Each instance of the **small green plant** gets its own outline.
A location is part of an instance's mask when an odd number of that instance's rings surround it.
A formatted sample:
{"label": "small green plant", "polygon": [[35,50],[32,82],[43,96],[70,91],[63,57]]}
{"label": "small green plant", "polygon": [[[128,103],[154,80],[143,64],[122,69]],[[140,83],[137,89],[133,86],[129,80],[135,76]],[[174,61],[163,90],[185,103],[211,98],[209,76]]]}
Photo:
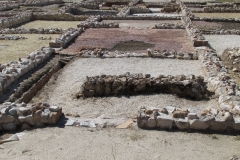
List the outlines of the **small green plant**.
{"label": "small green plant", "polygon": [[239,135],[235,137],[235,140],[240,141],[240,135]]}
{"label": "small green plant", "polygon": [[215,135],[210,136],[213,138],[211,139],[217,139],[219,138]]}
{"label": "small green plant", "polygon": [[130,136],[130,139],[134,141],[137,141],[139,139],[139,135],[138,134],[134,134]]}

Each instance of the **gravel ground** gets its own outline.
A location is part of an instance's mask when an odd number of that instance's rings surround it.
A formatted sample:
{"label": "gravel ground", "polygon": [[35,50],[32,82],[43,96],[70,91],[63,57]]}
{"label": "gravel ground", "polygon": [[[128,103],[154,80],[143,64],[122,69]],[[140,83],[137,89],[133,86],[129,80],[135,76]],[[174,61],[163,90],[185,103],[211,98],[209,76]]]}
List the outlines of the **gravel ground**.
{"label": "gravel ground", "polygon": [[215,49],[217,52],[219,56],[221,56],[224,50],[228,48],[229,47],[235,46],[240,47],[240,42],[239,44],[240,38],[240,36],[238,35],[204,35],[204,36],[209,43],[211,47]]}
{"label": "gravel ground", "polygon": [[145,21],[141,20],[105,20],[102,22],[108,23],[112,22],[119,23],[119,27],[122,28],[134,27],[145,28],[150,28],[155,26],[155,24],[164,23],[172,23],[176,24],[177,23],[181,23],[181,21],[179,20],[160,20],[162,21],[152,20]]}
{"label": "gravel ground", "polygon": [[32,159],[37,160],[50,160],[54,159],[63,160],[67,159],[72,160],[80,159],[81,160],[87,159],[92,160],[111,160],[115,159],[118,160],[122,159],[127,160],[137,160],[141,159],[148,160],[160,160],[164,159],[173,160],[204,160],[208,159],[213,160],[228,160],[234,155],[240,157],[239,148],[240,150],[240,141],[235,141],[235,136],[229,135],[223,135],[180,132],[173,132],[150,130],[144,130],[135,128],[127,129],[118,129],[110,128],[99,130],[89,130],[85,128],[71,127],[66,126],[65,128],[52,127],[32,130],[23,132],[24,134],[21,140],[0,145],[1,149],[1,159],[24,160]]}
{"label": "gravel ground", "polygon": [[137,111],[141,106],[152,107],[161,107],[169,105],[183,108],[196,107],[202,108],[213,107],[218,105],[216,100],[204,101],[192,101],[177,97],[173,95],[158,94],[152,95],[143,95],[127,97],[113,97],[97,98],[75,99],[75,95],[80,91],[80,88],[86,76],[92,76],[99,75],[100,73],[109,75],[118,74],[116,75],[123,74],[127,72],[134,73],[150,73],[154,78],[160,74],[167,75],[191,74],[204,75],[199,63],[199,61],[189,61],[165,59],[152,59],[148,58],[144,59],[138,58],[126,58],[120,59],[114,58],[116,59],[78,59],[69,64],[59,73],[58,77],[53,79],[33,98],[32,102],[35,103],[43,101],[46,101],[54,105],[58,105],[63,107],[63,113],[77,113],[82,116],[91,117],[97,117],[103,114],[114,117],[131,117],[136,115]]}

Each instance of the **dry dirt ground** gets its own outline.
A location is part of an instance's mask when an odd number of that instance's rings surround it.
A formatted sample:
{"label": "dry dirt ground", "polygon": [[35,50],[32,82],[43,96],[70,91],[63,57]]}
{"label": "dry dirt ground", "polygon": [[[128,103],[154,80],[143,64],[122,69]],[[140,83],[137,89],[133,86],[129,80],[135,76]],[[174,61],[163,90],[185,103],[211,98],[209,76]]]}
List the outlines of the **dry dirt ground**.
{"label": "dry dirt ground", "polygon": [[200,17],[201,18],[205,17],[210,18],[208,17],[212,18],[210,17],[226,18],[240,18],[240,13],[194,13],[195,17]]}
{"label": "dry dirt ground", "polygon": [[229,47],[234,47],[232,46],[240,47],[240,42],[239,44],[240,38],[240,36],[238,35],[204,35],[204,36],[209,43],[211,47],[215,49],[216,50],[218,55],[221,57],[222,54],[224,50],[228,48]]}
{"label": "dry dirt ground", "polygon": [[218,107],[218,102],[214,99],[207,101],[193,101],[182,98],[179,98],[173,95],[160,94],[148,95],[142,95],[126,97],[127,96],[97,98],[77,99],[74,97],[80,90],[86,76],[95,76],[100,74],[113,75],[119,75],[127,72],[134,73],[141,73],[145,74],[150,73],[153,78],[161,74],[164,75],[176,75],[183,74],[187,75],[190,74],[201,75],[205,76],[200,66],[199,61],[188,61],[172,59],[129,58],[98,59],[97,58],[85,59],[79,58],[65,66],[59,74],[51,79],[47,85],[33,98],[32,103],[43,102],[48,102],[53,105],[63,106],[63,113],[79,114],[84,117],[88,117],[95,118],[101,115],[105,115],[114,118],[129,118],[136,116],[137,111],[141,106],[150,107],[154,107],[161,108],[165,106],[173,106],[183,108],[195,108]]}
{"label": "dry dirt ground", "polygon": [[77,25],[82,22],[80,21],[48,21],[40,20],[36,20],[25,24],[19,27],[28,28],[41,28],[39,27],[48,28],[55,28],[64,29],[73,28],[77,28]]}
{"label": "dry dirt ground", "polygon": [[41,36],[44,37],[48,38],[47,37],[51,36],[52,39],[54,39],[60,35],[56,34],[17,34],[13,34],[11,35],[22,36],[27,37],[27,39],[17,40],[1,40],[0,43],[0,64],[7,63],[11,61],[18,61],[19,58],[21,58],[25,57],[31,53],[32,52],[43,47],[48,47],[49,45],[50,40],[41,40],[37,39]]}
{"label": "dry dirt ground", "polygon": [[[190,40],[185,30],[177,29],[137,29],[133,28],[129,29],[125,28],[115,29],[116,28],[107,29],[104,28],[100,29],[89,29],[87,30],[75,40],[75,42],[66,49],[66,52],[78,52],[82,49],[90,49],[101,48],[110,50],[112,48],[120,42],[124,42],[133,40],[136,41],[142,41],[146,43],[155,44],[155,47],[151,49],[168,50],[178,50],[192,52],[193,48]],[[137,52],[147,52],[145,50]]]}
{"label": "dry dirt ground", "polygon": [[87,159],[92,160],[120,160],[124,159],[129,160],[137,160],[141,159],[148,160],[194,160],[204,160],[208,159],[213,160],[228,160],[234,155],[240,157],[239,148],[240,150],[240,141],[235,140],[235,136],[227,135],[178,132],[174,132],[151,130],[144,130],[134,127],[131,129],[123,129],[123,130],[111,128],[96,130],[89,130],[85,128],[73,127],[57,128],[59,127],[53,127],[51,128],[45,128],[28,131],[24,131],[25,134],[23,135],[21,140],[0,145],[1,159],[26,160],[32,159],[37,160],[48,160],[57,159],[62,160],[67,159],[74,160],[78,159],[83,160]]}
{"label": "dry dirt ground", "polygon": [[142,28],[150,28],[155,26],[155,24],[164,23],[172,23],[176,24],[177,23],[181,23],[181,21],[179,20],[164,20],[160,21],[152,20],[145,21],[141,20],[104,20],[103,22],[107,23],[116,22],[114,23],[119,23],[119,27],[122,28],[130,28],[128,27],[133,28],[133,27]]}

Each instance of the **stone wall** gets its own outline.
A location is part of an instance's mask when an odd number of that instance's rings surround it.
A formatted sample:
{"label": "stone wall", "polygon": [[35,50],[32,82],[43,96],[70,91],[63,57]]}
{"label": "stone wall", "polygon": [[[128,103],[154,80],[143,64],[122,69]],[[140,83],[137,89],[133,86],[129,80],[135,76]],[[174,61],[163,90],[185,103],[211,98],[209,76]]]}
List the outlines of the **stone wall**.
{"label": "stone wall", "polygon": [[0,11],[5,11],[10,10],[16,8],[20,7],[18,6],[20,5],[16,3],[11,1],[7,1],[5,2],[0,2]]}
{"label": "stone wall", "polygon": [[18,62],[10,62],[7,64],[1,65],[0,63],[0,96],[2,96],[9,86],[22,76],[38,66],[54,52],[54,50],[50,48],[43,48],[40,50],[38,50],[29,54],[30,55],[26,58],[20,58]]}
{"label": "stone wall", "polygon": [[39,91],[40,91],[49,80],[52,76],[52,75],[61,69],[61,67],[60,63],[57,63],[53,65],[49,71],[48,69],[48,72],[44,74],[45,75],[40,78],[42,79],[40,79],[35,83],[34,83],[28,91],[22,94],[23,95],[14,102],[16,102],[20,103],[24,102],[25,103],[29,103],[32,99],[37,93]]}
{"label": "stone wall", "polygon": [[1,34],[0,36],[0,40],[20,40],[27,39],[27,38],[23,36],[9,35],[5,35]]}
{"label": "stone wall", "polygon": [[33,13],[33,16],[31,20],[45,20],[60,21],[83,21],[87,19],[88,17],[89,16],[81,15],[73,15],[68,13],[64,14],[59,13],[59,14],[43,13]]}
{"label": "stone wall", "polygon": [[137,7],[130,7],[130,14],[134,14],[143,13],[152,13],[152,12],[149,8]]}
{"label": "stone wall", "polygon": [[181,20],[181,17],[178,16],[168,17],[161,15],[162,16],[155,15],[157,16],[123,16],[117,15],[119,16],[101,16],[101,20]]}
{"label": "stone wall", "polygon": [[0,29],[13,27],[14,26],[24,23],[31,21],[32,17],[32,13],[24,13],[10,17],[4,18],[6,19],[1,19],[0,22]]}
{"label": "stone wall", "polygon": [[[203,69],[208,77],[208,83],[212,89],[215,93],[215,95],[219,97],[218,100],[220,107],[212,106],[208,108],[202,109],[191,108],[187,109],[183,109],[177,108],[173,106],[166,106],[162,108],[141,108],[138,114],[137,122],[139,127],[144,128],[153,128],[170,129],[175,128],[183,130],[202,130],[225,131],[240,131],[240,93],[239,86],[230,78],[227,70],[220,59],[217,55],[214,50],[208,49],[200,49],[197,50]],[[235,51],[229,50],[230,54],[238,54],[238,48],[234,48]]]}
{"label": "stone wall", "polygon": [[154,78],[149,74],[142,75],[142,73],[134,74],[127,73],[123,75],[103,75],[92,77],[87,77],[83,84],[80,92],[83,97],[97,97],[102,96],[125,95],[136,95],[140,94],[159,93],[175,94],[181,97],[185,97],[196,100],[200,100],[206,97],[207,91],[204,84],[204,78],[200,76],[193,76],[195,75],[187,76],[182,75],[176,76],[168,76],[160,75]]}
{"label": "stone wall", "polygon": [[83,31],[83,29],[81,28],[76,28],[78,29],[72,28],[68,29],[67,31],[60,35],[60,37],[56,38],[57,39],[51,41],[49,44],[50,47],[55,48],[59,48],[64,47],[75,38],[80,35]]}
{"label": "stone wall", "polygon": [[65,30],[57,28],[25,28],[19,27],[17,28],[13,28],[9,29],[9,28],[2,29],[0,30],[0,34],[61,34],[67,30]]}
{"label": "stone wall", "polygon": [[78,54],[83,58],[120,58],[133,57],[150,58],[150,57],[155,58],[166,58],[173,59],[192,60],[196,60],[198,59],[198,55],[194,52],[192,53],[181,51],[177,51],[171,50],[173,51],[161,50],[163,51],[155,50],[153,51],[149,49],[144,53],[139,53],[125,52],[117,51],[113,52],[107,51],[103,51],[96,49],[94,50],[83,50]]}
{"label": "stone wall", "polygon": [[208,41],[206,41],[202,35],[202,34],[199,29],[194,26],[191,20],[191,19],[195,17],[194,16],[190,9],[185,6],[184,3],[180,2],[179,1],[182,12],[182,17],[181,19],[183,23],[186,27],[186,30],[192,42],[194,47],[203,46],[208,46]]}
{"label": "stone wall", "polygon": [[204,6],[203,11],[196,11],[198,12],[213,13],[239,13],[240,12],[240,8],[229,8],[215,7],[205,7]]}
{"label": "stone wall", "polygon": [[204,29],[200,29],[200,31],[202,34],[211,35],[217,34],[218,35],[239,35],[240,34],[240,30],[230,29],[227,30],[223,29],[209,30]]}
{"label": "stone wall", "polygon": [[156,25],[152,28],[155,29],[184,29],[187,27],[185,25],[177,23],[178,24],[168,23],[161,23],[159,24],[154,24]]}
{"label": "stone wall", "polygon": [[208,108],[204,110],[191,108],[184,110],[170,106],[165,106],[167,107],[150,109],[146,108],[141,108],[138,114],[137,121],[138,127],[143,128],[147,128],[149,129],[154,128],[165,129],[169,129],[169,130],[174,128],[182,130],[202,130],[223,131],[239,131],[240,129],[240,119],[238,118],[234,118],[232,114],[231,113],[226,111],[222,112],[218,110],[212,108]]}
{"label": "stone wall", "polygon": [[47,125],[56,124],[62,114],[62,108],[57,106],[52,106],[47,103],[43,103],[35,104],[31,105],[31,104],[26,105],[25,103],[20,104],[10,103],[12,102],[7,102],[1,105],[0,106],[1,110],[0,115],[0,131],[13,131],[19,129],[26,130],[24,129],[29,129],[32,127],[43,127],[46,123]]}
{"label": "stone wall", "polygon": [[195,18],[190,18],[195,21],[200,21],[215,22],[231,22],[240,23],[240,19],[238,18],[223,18],[213,17],[209,18],[205,17],[201,18],[197,17],[193,17]]}
{"label": "stone wall", "polygon": [[63,3],[63,0],[26,0],[25,2],[20,5],[27,6],[44,6],[54,4],[59,4]]}

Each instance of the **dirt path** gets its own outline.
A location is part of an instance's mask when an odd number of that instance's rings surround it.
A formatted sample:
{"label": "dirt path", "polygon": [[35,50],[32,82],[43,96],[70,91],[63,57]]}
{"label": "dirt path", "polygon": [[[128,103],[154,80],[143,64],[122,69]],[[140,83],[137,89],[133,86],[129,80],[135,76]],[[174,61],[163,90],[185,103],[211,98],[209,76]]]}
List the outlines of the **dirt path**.
{"label": "dirt path", "polygon": [[121,130],[112,128],[108,128],[100,130],[90,130],[85,128],[73,127],[68,127],[62,128],[55,127],[51,128],[38,129],[30,131],[25,131],[21,141],[7,143],[0,145],[1,149],[1,159],[27,160],[28,159],[42,160],[63,159],[75,160],[76,159],[83,160],[87,159],[91,160],[95,159],[102,160],[124,159],[128,160],[130,159],[135,160],[139,159],[174,160],[194,160],[192,159],[203,160],[209,159],[214,160],[227,160],[234,155],[240,157],[239,148],[240,150],[240,141],[235,141],[234,136],[222,135],[217,135],[193,133],[179,132],[173,132],[137,129],[136,127]]}

